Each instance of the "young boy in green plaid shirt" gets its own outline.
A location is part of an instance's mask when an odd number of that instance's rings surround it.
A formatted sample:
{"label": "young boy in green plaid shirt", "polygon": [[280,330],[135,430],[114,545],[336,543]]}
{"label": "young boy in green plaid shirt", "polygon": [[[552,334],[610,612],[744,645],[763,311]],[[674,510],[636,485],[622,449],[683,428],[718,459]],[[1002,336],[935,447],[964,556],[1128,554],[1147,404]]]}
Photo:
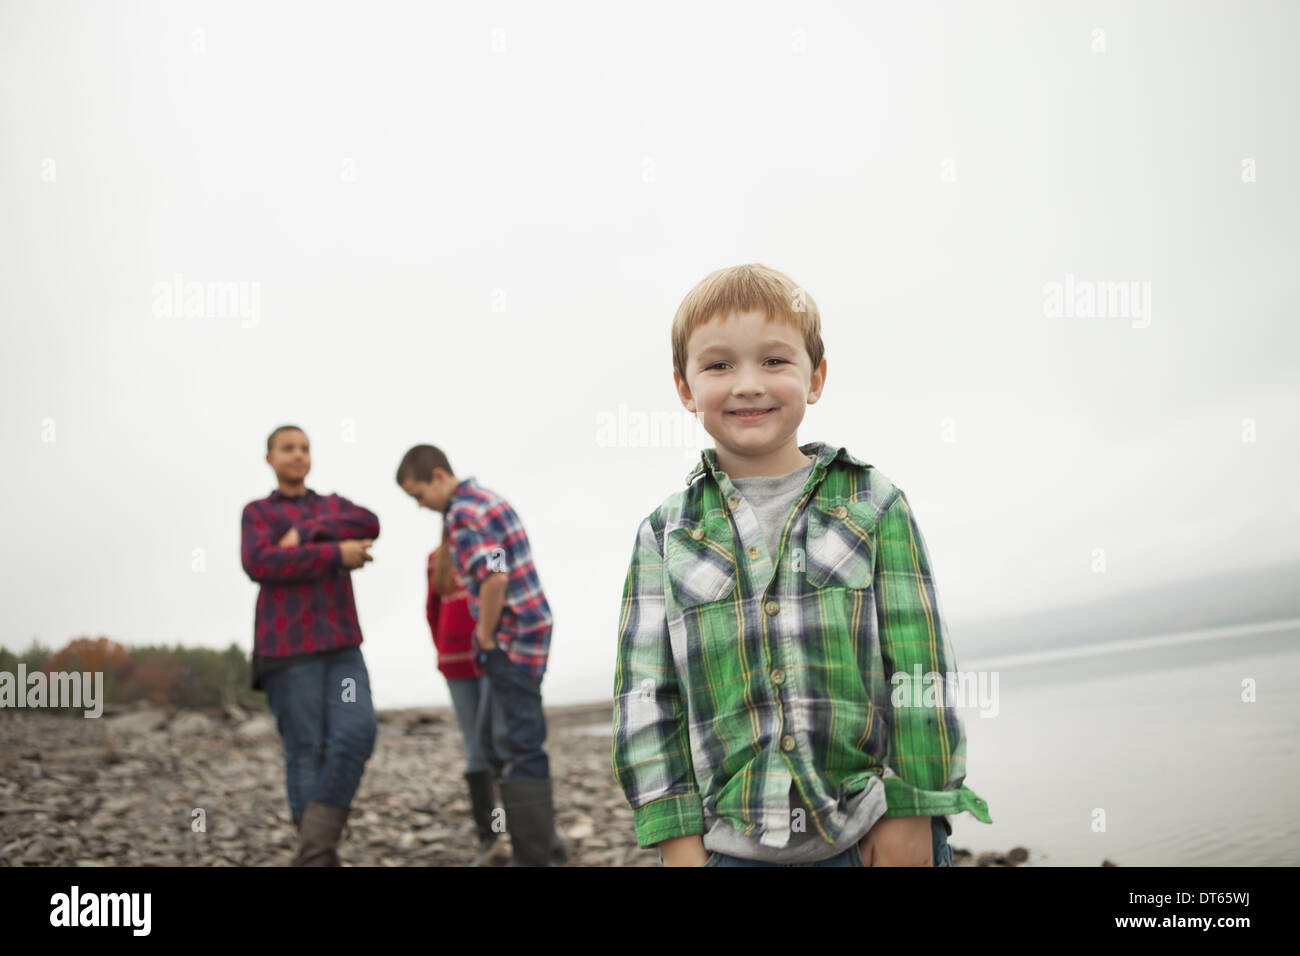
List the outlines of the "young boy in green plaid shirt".
{"label": "young boy in green plaid shirt", "polygon": [[663,865],[951,865],[946,815],[966,811],[991,824],[986,803],[965,785],[965,738],[951,683],[956,667],[930,570],[928,552],[906,496],[882,472],[833,444],[795,440],[805,407],[819,399],[827,376],[817,306],[787,276],[758,264],[714,271],[681,303],[672,328],[674,377],[680,398],[715,440],[679,490],[641,521],[622,597],[615,685],[613,766],[633,810],[639,845],[658,847]]}

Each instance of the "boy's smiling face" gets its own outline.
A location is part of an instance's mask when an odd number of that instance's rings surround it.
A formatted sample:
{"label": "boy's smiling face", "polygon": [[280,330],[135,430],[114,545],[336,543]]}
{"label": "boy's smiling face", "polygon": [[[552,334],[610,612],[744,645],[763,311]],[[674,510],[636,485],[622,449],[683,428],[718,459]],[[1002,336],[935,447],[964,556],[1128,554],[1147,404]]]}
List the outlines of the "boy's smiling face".
{"label": "boy's smiling face", "polygon": [[808,405],[819,400],[827,371],[825,358],[815,370],[797,327],[769,319],[763,311],[735,312],[723,320],[718,314],[692,332],[687,344],[686,380],[674,370],[674,379],[683,405],[697,414],[701,423],[716,442],[719,467],[733,477],[770,473],[780,475],[800,467],[806,460],[798,450],[795,435]]}

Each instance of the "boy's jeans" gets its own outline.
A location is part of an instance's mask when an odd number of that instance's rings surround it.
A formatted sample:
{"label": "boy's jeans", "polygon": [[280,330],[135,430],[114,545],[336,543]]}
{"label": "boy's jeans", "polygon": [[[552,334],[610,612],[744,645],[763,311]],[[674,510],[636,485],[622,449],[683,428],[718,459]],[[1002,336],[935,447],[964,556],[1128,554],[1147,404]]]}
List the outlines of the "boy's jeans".
{"label": "boy's jeans", "polygon": [[539,682],[510,659],[499,646],[489,651],[480,651],[479,660],[486,672],[479,712],[478,734],[489,761],[503,782],[518,778],[548,779],[549,775],[548,756],[543,748],[546,732]]}
{"label": "boy's jeans", "polygon": [[461,734],[466,757],[466,773],[472,773],[490,770],[488,755],[483,746],[477,730],[480,703],[485,691],[486,676],[462,678],[448,678],[447,680],[459,729]]}
{"label": "boy's jeans", "polygon": [[263,677],[263,685],[284,746],[288,800],[292,816],[301,817],[309,800],[348,809],[361,781],[366,761],[373,751],[377,730],[366,667],[359,647],[351,647],[281,668]]}
{"label": "boy's jeans", "polygon": [[[857,842],[843,852],[825,860],[800,864],[788,864],[744,859],[711,851],[705,866],[832,866],[863,867],[864,865]],[[953,866],[951,848],[947,842],[947,832],[941,817],[931,817],[932,842],[934,866]],[[664,860],[660,853],[659,857],[661,866]]]}

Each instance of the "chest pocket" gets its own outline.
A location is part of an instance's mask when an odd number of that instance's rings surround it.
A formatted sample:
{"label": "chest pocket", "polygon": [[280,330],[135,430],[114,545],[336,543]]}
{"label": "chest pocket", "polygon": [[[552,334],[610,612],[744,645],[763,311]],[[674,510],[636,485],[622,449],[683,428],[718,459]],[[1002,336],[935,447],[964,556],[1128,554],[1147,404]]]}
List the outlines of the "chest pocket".
{"label": "chest pocket", "polygon": [[839,505],[822,507],[814,503],[808,507],[805,549],[807,582],[818,588],[839,587],[853,589],[868,588],[872,583],[874,572],[874,532],[875,514],[873,506],[867,502],[850,502]]}
{"label": "chest pocket", "polygon": [[685,609],[722,600],[730,596],[737,585],[737,570],[730,526],[725,514],[718,512],[697,523],[685,523],[665,529],[665,566],[673,596],[679,606]]}

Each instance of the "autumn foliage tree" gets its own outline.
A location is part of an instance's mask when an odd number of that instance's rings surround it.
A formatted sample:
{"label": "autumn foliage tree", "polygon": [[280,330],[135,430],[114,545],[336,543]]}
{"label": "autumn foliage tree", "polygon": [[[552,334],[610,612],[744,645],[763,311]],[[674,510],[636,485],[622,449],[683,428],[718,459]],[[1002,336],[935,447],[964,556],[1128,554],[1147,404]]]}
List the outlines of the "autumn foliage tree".
{"label": "autumn foliage tree", "polygon": [[175,703],[177,687],[181,674],[181,669],[177,661],[167,653],[145,652],[134,657],[126,690],[126,699],[144,699],[156,704]]}
{"label": "autumn foliage tree", "polygon": [[121,645],[102,636],[97,639],[77,638],[47,658],[42,668],[46,673],[63,672],[102,672],[104,676],[104,693],[106,701],[118,699],[123,680],[127,678],[132,667],[131,654]]}
{"label": "autumn foliage tree", "polygon": [[193,708],[227,706],[234,704],[256,707],[265,703],[263,696],[250,688],[250,664],[247,653],[233,643],[224,651],[207,648],[168,647],[164,646],[126,647],[105,637],[94,639],[83,637],[72,640],[58,651],[50,652],[36,642],[20,655],[0,648],[0,670],[16,673],[21,663],[29,674],[39,670],[46,673],[95,672],[104,674],[104,703],[144,700],[156,705]]}

